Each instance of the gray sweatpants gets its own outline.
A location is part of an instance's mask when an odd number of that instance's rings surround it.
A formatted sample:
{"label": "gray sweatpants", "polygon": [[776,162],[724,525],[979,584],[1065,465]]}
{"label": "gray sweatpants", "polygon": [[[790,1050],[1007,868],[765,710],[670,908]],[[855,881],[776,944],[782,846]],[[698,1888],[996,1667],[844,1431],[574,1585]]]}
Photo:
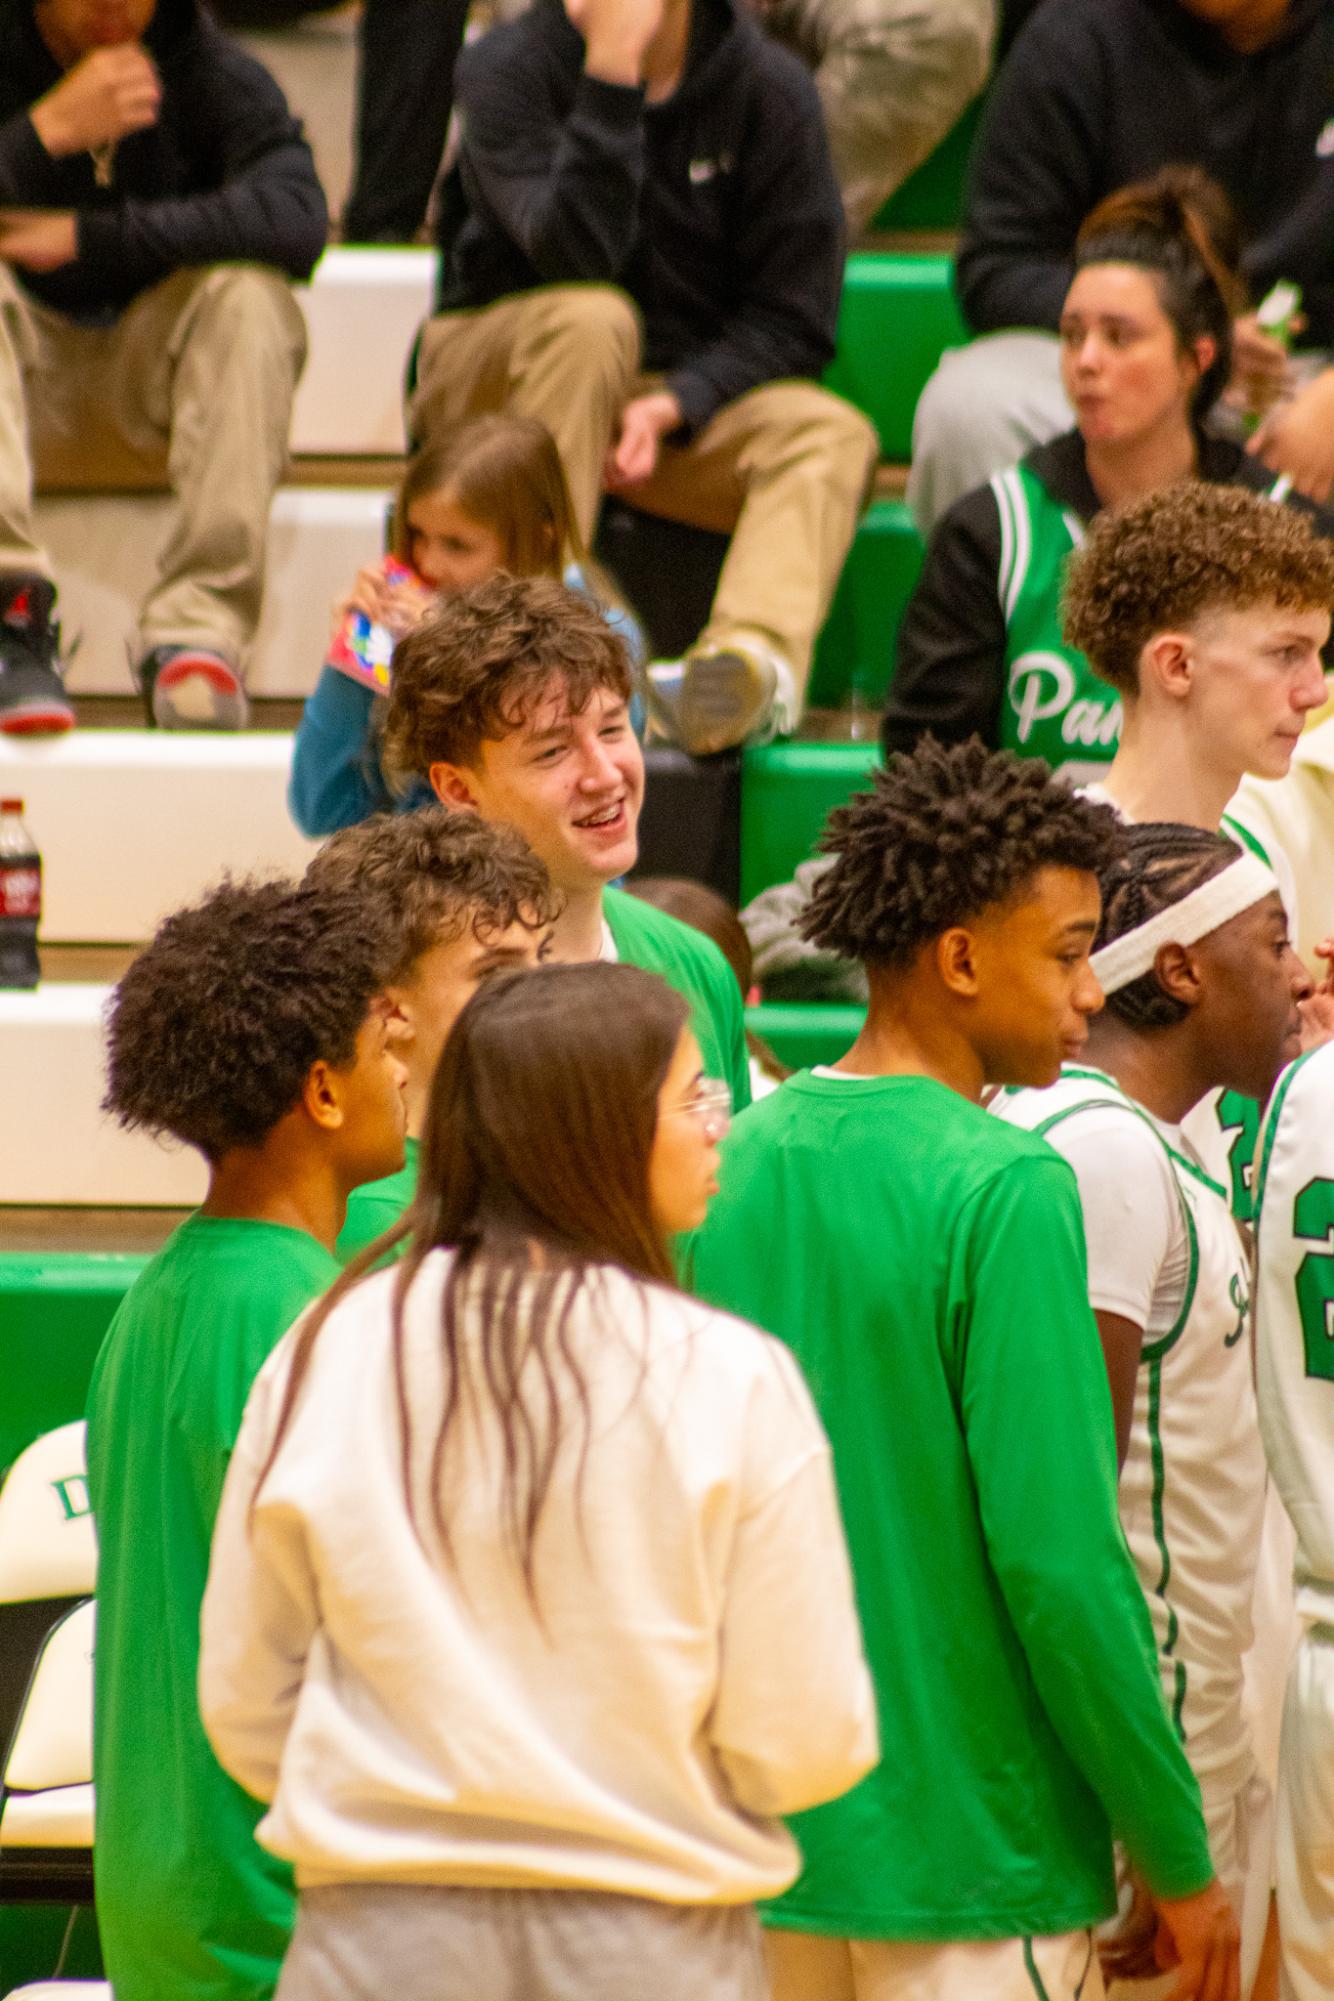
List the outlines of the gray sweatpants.
{"label": "gray sweatpants", "polygon": [[768,1994],[757,1919],[751,1906],[677,1906],[626,1896],[567,1890],[441,1888],[437,1886],[350,1884],[301,1891],[293,1940],[283,1964],[275,2001],[647,2001],[765,2001]]}

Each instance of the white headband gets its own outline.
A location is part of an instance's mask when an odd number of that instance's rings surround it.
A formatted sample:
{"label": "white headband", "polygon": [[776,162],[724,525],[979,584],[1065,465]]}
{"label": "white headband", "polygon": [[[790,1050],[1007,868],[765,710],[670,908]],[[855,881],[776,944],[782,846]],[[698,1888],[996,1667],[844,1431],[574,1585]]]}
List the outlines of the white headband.
{"label": "white headband", "polygon": [[1165,944],[1191,945],[1280,888],[1276,876],[1254,853],[1247,852],[1179,901],[1092,955],[1090,964],[1105,994],[1116,993],[1153,968],[1159,950]]}

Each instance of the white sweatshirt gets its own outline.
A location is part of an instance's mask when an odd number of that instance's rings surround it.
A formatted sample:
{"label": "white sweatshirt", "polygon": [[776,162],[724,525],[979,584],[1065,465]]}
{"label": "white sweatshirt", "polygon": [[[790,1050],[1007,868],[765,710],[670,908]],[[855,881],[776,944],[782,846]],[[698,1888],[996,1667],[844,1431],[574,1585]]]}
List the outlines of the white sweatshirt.
{"label": "white sweatshirt", "polygon": [[588,1382],[592,1426],[580,1481],[580,1424],[570,1423],[537,1540],[538,1621],[498,1526],[498,1428],[474,1406],[458,1430],[445,1493],[459,1570],[450,1570],[433,1527],[428,1480],[443,1391],[439,1303],[450,1254],[437,1251],[421,1267],[406,1303],[404,1352],[411,1420],[415,1530],[405,1506],[391,1342],[391,1270],[357,1286],[322,1329],[291,1425],[250,1520],[250,1501],[273,1438],[293,1345],[289,1333],[255,1383],[225,1486],[203,1609],[200,1697],[205,1726],[222,1765],[271,1808],[259,1830],[265,1845],[294,1862],[301,1886],[358,1880],[589,1888],[682,1903],[739,1903],[781,1892],[797,1875],[798,1850],[777,1818],[842,1794],[877,1761],[877,1731],[825,1438],[795,1361],[779,1343],[734,1318],[606,1267],[575,1309],[570,1332]]}

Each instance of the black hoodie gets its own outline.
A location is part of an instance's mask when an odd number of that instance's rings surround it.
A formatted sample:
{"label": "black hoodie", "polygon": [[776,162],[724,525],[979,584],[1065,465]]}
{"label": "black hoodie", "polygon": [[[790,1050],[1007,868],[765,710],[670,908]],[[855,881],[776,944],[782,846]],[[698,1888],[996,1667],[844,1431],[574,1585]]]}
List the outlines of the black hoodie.
{"label": "black hoodie", "polygon": [[643,89],[602,82],[584,75],[584,45],[559,0],[538,0],[532,11],[465,50],[457,72],[456,100],[462,117],[462,152],[443,207],[440,305],[445,310],[476,307],[541,285],[585,281],[620,285],[635,299],[645,320],[647,368],[664,371],[692,432],[725,403],[773,379],[818,376],[832,355],[843,263],[842,211],[818,99],[805,68],[726,0],[695,0],[690,47],[681,83],[669,100],[648,105]]}
{"label": "black hoodie", "polygon": [[1080,222],[1101,197],[1172,162],[1197,163],[1222,184],[1238,210],[1249,242],[1244,262],[1256,300],[1281,276],[1303,286],[1309,345],[1334,345],[1334,0],[1293,0],[1276,38],[1256,53],[1243,56],[1176,0],[1046,0],[1020,34],[991,95],[972,166],[956,274],[967,321],[978,333],[1010,326],[1055,327],[1073,271],[1073,245]]}
{"label": "black hoodie", "polygon": [[182,267],[241,261],[270,265],[299,280],[308,276],[325,244],[328,211],[308,146],[277,85],[263,68],[198,10],[194,0],[160,0],[143,39],[160,73],[164,91],[157,123],[118,142],[109,188],[98,187],[88,152],[55,159],[46,153],[26,112],[64,74],[37,31],[31,0],[0,0],[0,205],[76,211],[78,251],[74,261],[50,273],[16,272],[34,298],[83,322],[108,323],[141,291]]}

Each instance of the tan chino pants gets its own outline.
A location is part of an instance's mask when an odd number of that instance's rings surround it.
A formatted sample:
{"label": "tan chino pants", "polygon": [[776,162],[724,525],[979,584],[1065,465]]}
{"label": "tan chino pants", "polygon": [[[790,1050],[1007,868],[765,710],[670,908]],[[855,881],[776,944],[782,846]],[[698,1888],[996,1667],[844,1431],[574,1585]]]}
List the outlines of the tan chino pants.
{"label": "tan chino pants", "polygon": [[286,463],[291,405],[307,347],[304,320],[287,281],[273,269],[241,264],[182,270],[142,293],[110,327],[84,326],[35,302],[0,262],[0,571],[51,575],[49,559],[36,537],[32,511],[33,471],[48,484],[141,484],[167,478],[175,500],[151,591],[140,612],[141,645],[205,644],[239,665],[260,617],[268,512]]}
{"label": "tan chino pants", "polygon": [[[689,444],[662,446],[654,474],[624,497],[645,512],[727,534],[732,537],[707,625],[697,644],[712,647],[751,637],[776,648],[792,667],[799,692],[804,692],[813,651],[866,498],[879,449],[874,428],[853,406],[808,380],[766,384],[722,407]],[[560,450],[581,535],[590,543],[602,494],[604,463],[625,401],[660,384],[641,372],[641,332],[636,308],[612,286],[547,286],[476,310],[437,315],[423,332],[419,381],[411,412],[412,435],[425,444],[446,423],[477,412],[510,408],[545,422]]]}

